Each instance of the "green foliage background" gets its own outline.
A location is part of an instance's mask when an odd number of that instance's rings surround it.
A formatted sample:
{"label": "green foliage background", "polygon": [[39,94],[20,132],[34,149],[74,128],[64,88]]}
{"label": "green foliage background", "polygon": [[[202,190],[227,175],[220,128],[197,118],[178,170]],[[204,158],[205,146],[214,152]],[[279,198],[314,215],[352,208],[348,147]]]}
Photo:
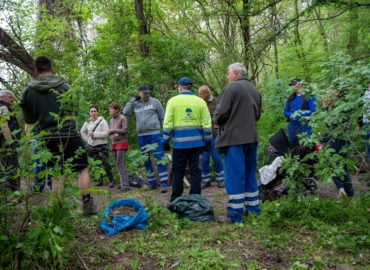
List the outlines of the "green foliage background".
{"label": "green foliage background", "polygon": [[[314,168],[306,168],[305,163],[288,157],[285,162],[287,177],[291,182],[313,170],[316,177],[329,184],[333,175],[342,175],[345,164],[353,172],[359,167],[364,157],[364,130],[357,132],[358,120],[363,112],[361,102],[363,91],[370,79],[370,21],[368,0],[318,1],[292,0],[277,1],[273,0],[248,1],[143,0],[144,14],[149,33],[142,36],[139,31],[139,22],[135,15],[135,1],[127,0],[98,1],[94,0],[76,1],[68,0],[58,1],[52,12],[37,1],[10,0],[1,2],[0,26],[34,57],[44,54],[52,58],[56,73],[66,78],[72,86],[78,124],[81,126],[88,117],[88,109],[91,104],[99,105],[101,115],[109,119],[107,108],[112,101],[117,101],[123,106],[136,92],[140,84],[150,84],[155,97],[159,98],[164,107],[168,99],[176,94],[175,86],[179,77],[188,76],[194,80],[194,91],[202,84],[208,84],[215,96],[221,92],[226,83],[226,69],[230,63],[241,62],[248,66],[248,75],[263,95],[263,115],[258,123],[259,139],[259,167],[271,161],[267,153],[268,138],[280,128],[286,127],[283,111],[286,99],[290,93],[289,80],[297,75],[304,80],[304,92],[315,95],[318,111],[310,120],[315,135],[301,142],[311,145],[320,141],[324,132],[351,142],[344,150],[348,158],[335,155],[327,149],[306,158],[317,161]],[[13,227],[15,203],[2,200],[0,205],[1,221],[0,231],[1,253],[6,255],[1,258],[1,265],[7,265],[11,268],[43,267],[57,269],[66,267],[74,231],[69,222],[74,204],[52,195],[49,199],[48,207],[29,205],[18,214],[32,224],[24,230],[21,223]],[[313,230],[321,228],[316,238],[320,248],[326,246],[355,251],[369,244],[359,227],[354,228],[356,236],[352,238],[345,233],[345,221],[337,216],[324,217],[319,209],[334,209],[332,215],[342,213],[333,202],[299,201],[284,201],[279,205],[267,205],[259,224],[262,228],[257,237],[269,235],[271,227],[277,224],[287,225],[285,221],[299,222],[300,213],[309,205],[313,212],[307,213],[301,225]],[[0,62],[0,74],[7,82],[3,86],[15,92],[18,98],[30,79],[29,75],[14,66]],[[217,250],[200,252],[201,246],[194,246],[187,254],[188,270],[198,259],[204,269],[212,266],[211,257],[223,268],[228,268],[223,255]],[[127,168],[135,173],[141,161],[136,144],[135,120],[131,118],[129,124],[130,149]],[[27,142],[30,138],[24,135],[20,152],[22,167],[19,174],[26,179],[32,179],[31,155]],[[164,220],[153,220],[149,227],[155,231],[166,222],[176,229],[169,234],[177,234],[185,225],[173,220],[149,202],[149,211],[161,216],[165,216]],[[74,183],[76,175],[70,172],[67,176],[66,198],[73,198],[78,194]],[[353,226],[363,213],[350,207],[344,212]],[[90,162],[92,175],[98,178],[102,173],[98,163]],[[332,98],[335,104],[328,110],[322,108],[322,100]],[[262,240],[266,245],[282,245],[283,240],[268,238],[270,242]],[[149,54],[144,56],[138,47],[144,41],[149,49]],[[245,43],[243,27],[249,24],[249,41]],[[28,180],[28,188],[18,195],[28,198],[31,184]],[[293,264],[292,269],[306,269],[298,260]],[[16,116],[23,123],[19,108],[15,106]],[[221,239],[235,239],[222,232]],[[139,261],[132,261],[132,269],[138,268]],[[340,230],[341,236],[336,242],[335,234]],[[230,259],[231,266],[238,267],[238,263]],[[61,175],[60,167],[51,173]],[[348,215],[353,209],[356,217]],[[252,262],[248,267],[258,269]],[[47,159],[49,154],[43,153],[43,158]],[[184,237],[184,245],[190,244]],[[323,236],[330,231],[328,239]],[[165,258],[162,264],[168,266]],[[242,229],[233,230],[238,234]],[[141,245],[146,247],[143,239]]]}

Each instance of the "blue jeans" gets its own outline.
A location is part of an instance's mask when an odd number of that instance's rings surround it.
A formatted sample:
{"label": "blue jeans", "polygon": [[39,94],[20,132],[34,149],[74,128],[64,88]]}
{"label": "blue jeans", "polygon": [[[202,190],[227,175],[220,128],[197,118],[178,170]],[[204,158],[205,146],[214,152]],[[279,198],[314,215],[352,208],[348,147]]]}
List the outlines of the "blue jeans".
{"label": "blue jeans", "polygon": [[225,187],[228,195],[227,216],[232,222],[242,222],[244,213],[252,212],[258,215],[260,213],[259,202],[259,193],[256,178],[257,152],[258,143],[251,143],[240,145],[228,146],[226,151],[224,160],[225,180]]}
{"label": "blue jeans", "polygon": [[[42,192],[45,187],[46,181],[50,191],[52,188],[52,179],[50,175],[48,174],[41,177],[40,176],[46,169],[47,171],[47,164],[46,162],[40,163],[39,159],[34,159],[33,161],[35,165],[34,166],[33,172],[35,176],[34,181],[33,190],[38,192]],[[38,141],[33,140],[33,147],[32,151],[34,155],[35,154],[39,153]]]}
{"label": "blue jeans", "polygon": [[216,180],[219,182],[223,182],[224,180],[223,163],[221,158],[217,152],[215,148],[215,139],[213,138],[211,142],[211,150],[210,152],[204,151],[202,157],[202,181],[206,183],[210,182],[211,180],[210,167],[210,156],[213,159],[216,176]]}
{"label": "blue jeans", "polygon": [[[152,164],[151,153],[157,161],[157,167],[158,173],[160,180],[160,187],[168,187],[168,175],[167,168],[166,164],[162,163],[164,159],[164,155],[161,138],[160,134],[153,134],[155,135],[150,135],[138,136],[138,141],[141,151],[142,155],[147,157],[144,164],[146,171],[146,176],[148,181],[148,185],[152,187],[156,187],[156,180],[154,170]],[[147,149],[149,145],[153,145],[154,149],[150,150]]]}
{"label": "blue jeans", "polygon": [[291,148],[298,145],[299,144],[297,135],[303,133],[310,135],[312,134],[312,131],[310,127],[306,124],[302,124],[298,122],[290,122],[288,125],[288,137],[290,145]]}
{"label": "blue jeans", "polygon": [[[333,181],[335,184],[338,190],[341,188],[343,188],[348,196],[352,197],[354,194],[351,177],[348,171],[346,166],[344,167],[345,173],[343,180],[341,180],[340,177],[336,177],[338,176],[333,177]],[[335,140],[330,143],[330,148],[333,148],[337,154],[339,154],[344,157],[346,156],[340,152],[341,148],[347,144],[345,141],[341,140]]]}

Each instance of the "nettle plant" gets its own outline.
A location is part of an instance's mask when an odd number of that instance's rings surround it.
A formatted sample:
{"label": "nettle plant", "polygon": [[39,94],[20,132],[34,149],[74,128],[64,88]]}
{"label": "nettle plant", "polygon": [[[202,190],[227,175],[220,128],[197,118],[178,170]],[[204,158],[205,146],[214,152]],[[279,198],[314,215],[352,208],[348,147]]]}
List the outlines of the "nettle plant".
{"label": "nettle plant", "polygon": [[[5,189],[1,189],[0,196],[0,253],[4,255],[0,257],[0,268],[5,269],[61,269],[65,268],[72,251],[72,246],[75,230],[72,220],[76,213],[76,204],[81,194],[77,186],[78,175],[72,171],[73,160],[63,160],[63,155],[60,156],[53,154],[44,147],[42,137],[45,133],[37,134],[22,134],[22,138],[18,141],[17,151],[19,155],[20,167],[17,171],[17,176],[21,181],[21,189],[15,192],[11,192]],[[59,115],[55,115],[59,125],[74,118],[76,106],[73,88],[65,95],[61,95],[60,102],[62,111]],[[34,188],[33,183],[36,176],[47,181],[47,176],[51,176],[55,180],[60,180],[53,182],[53,189],[49,192],[39,192],[40,190]],[[35,160],[38,160],[38,164],[47,164],[51,161],[56,165],[34,173],[36,165]],[[99,171],[100,164],[93,164],[92,172]],[[83,153],[85,149],[80,149],[75,155]],[[35,142],[37,142],[37,151],[34,152]],[[96,192],[99,190],[91,189],[90,192]],[[62,160],[65,165],[61,167]]]}
{"label": "nettle plant", "polygon": [[[5,255],[0,257],[0,265],[6,269],[46,268],[53,269],[59,269],[65,266],[70,254],[70,249],[74,234],[74,228],[70,221],[72,217],[72,211],[75,207],[75,200],[71,199],[65,199],[79,191],[73,184],[77,176],[71,170],[72,162],[67,162],[63,172],[60,166],[56,166],[35,174],[34,169],[35,165],[34,160],[38,160],[40,163],[47,162],[52,158],[57,161],[60,161],[62,157],[53,156],[49,151],[43,149],[41,144],[38,153],[32,153],[30,142],[32,138],[31,135],[25,135],[19,142],[18,150],[20,154],[20,161],[21,167],[17,170],[17,175],[22,182],[20,191],[12,192],[3,189],[0,195],[0,253]],[[54,190],[48,193],[41,193],[33,190],[33,180],[35,176],[42,178],[49,175],[56,179],[64,174],[64,185],[54,182],[56,186],[60,185],[62,187],[57,194]]]}
{"label": "nettle plant", "polygon": [[[298,159],[289,155],[284,159],[283,169],[286,173],[286,180],[291,183],[303,177],[314,176],[326,183],[331,183],[333,175],[343,179],[346,169],[351,171],[364,161],[364,141],[363,137],[366,131],[359,129],[360,122],[364,112],[362,100],[367,81],[370,77],[370,68],[367,62],[357,61],[357,62],[350,57],[342,54],[338,54],[329,61],[321,65],[322,75],[319,83],[313,83],[306,87],[306,91],[315,96],[317,110],[313,115],[309,117],[309,123],[314,133],[310,137],[300,138],[300,144],[306,145],[313,148],[314,144],[321,144],[321,149],[318,153],[312,152],[302,159]],[[336,153],[329,145],[334,141],[339,142],[342,146],[340,152]]]}

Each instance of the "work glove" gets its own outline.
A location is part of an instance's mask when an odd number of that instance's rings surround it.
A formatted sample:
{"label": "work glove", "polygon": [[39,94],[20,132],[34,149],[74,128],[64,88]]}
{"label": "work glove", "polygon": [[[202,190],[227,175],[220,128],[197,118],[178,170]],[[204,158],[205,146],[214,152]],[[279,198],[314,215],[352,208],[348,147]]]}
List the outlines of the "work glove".
{"label": "work glove", "polygon": [[139,96],[135,96],[137,97],[134,97],[129,101],[133,102],[138,101],[142,98]]}
{"label": "work glove", "polygon": [[210,152],[211,150],[211,141],[208,142],[207,141],[203,149],[204,152]]}
{"label": "work glove", "polygon": [[163,150],[164,151],[167,152],[165,151],[170,151],[170,146],[169,142],[164,142],[163,144],[162,142]]}

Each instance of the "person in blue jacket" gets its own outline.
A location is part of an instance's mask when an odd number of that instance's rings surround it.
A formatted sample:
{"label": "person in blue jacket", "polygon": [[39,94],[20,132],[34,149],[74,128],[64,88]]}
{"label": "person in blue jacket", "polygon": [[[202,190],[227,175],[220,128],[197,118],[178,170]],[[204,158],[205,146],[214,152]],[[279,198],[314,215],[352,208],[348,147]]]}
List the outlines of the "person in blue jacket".
{"label": "person in blue jacket", "polygon": [[289,84],[293,89],[293,93],[288,97],[284,111],[284,115],[289,123],[288,126],[288,136],[289,142],[291,147],[298,145],[298,134],[302,134],[311,135],[312,131],[308,124],[306,117],[309,116],[316,111],[315,99],[312,95],[305,97],[300,91],[303,85],[302,80],[298,78],[294,78]]}

